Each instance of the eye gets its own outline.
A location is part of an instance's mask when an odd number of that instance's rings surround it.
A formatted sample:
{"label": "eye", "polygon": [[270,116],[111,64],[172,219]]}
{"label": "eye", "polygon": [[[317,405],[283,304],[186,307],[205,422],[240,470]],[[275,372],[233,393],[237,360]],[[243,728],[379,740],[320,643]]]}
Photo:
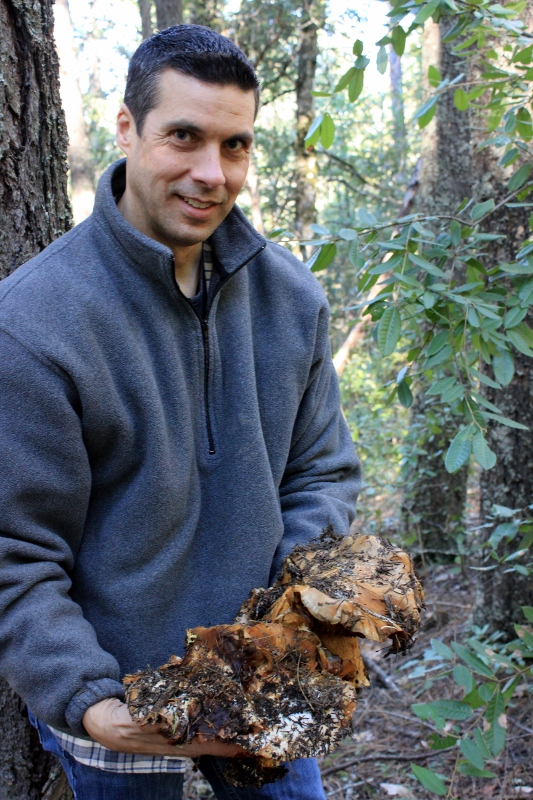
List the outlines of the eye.
{"label": "eye", "polygon": [[187,142],[191,141],[192,137],[190,132],[186,130],[181,129],[177,129],[179,130],[174,131],[174,135],[176,139],[177,139],[181,142]]}
{"label": "eye", "polygon": [[233,152],[239,152],[246,149],[246,143],[241,139],[230,139],[227,143],[227,147]]}

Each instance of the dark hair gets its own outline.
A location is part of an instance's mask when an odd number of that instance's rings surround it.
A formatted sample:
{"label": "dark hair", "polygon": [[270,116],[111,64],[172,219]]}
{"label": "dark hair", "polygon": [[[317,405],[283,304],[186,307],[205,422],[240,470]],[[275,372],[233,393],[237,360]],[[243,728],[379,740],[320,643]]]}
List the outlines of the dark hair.
{"label": "dark hair", "polygon": [[141,135],[146,116],[157,104],[157,84],[160,73],[168,67],[205,82],[223,85],[235,85],[245,91],[254,90],[257,114],[259,99],[259,83],[253,67],[245,55],[232,41],[213,30],[199,25],[177,25],[168,28],[143,41],[132,56],[129,66],[124,100],[134,119],[138,135]]}

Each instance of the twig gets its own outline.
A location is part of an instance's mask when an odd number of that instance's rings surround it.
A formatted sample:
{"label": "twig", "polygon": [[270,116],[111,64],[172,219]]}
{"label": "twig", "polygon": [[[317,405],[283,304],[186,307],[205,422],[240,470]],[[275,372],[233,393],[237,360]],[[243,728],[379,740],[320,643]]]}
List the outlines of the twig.
{"label": "twig", "polygon": [[438,755],[456,750],[455,745],[441,750],[431,750],[426,753],[414,754],[408,756],[393,754],[374,754],[370,756],[365,756],[356,758],[342,764],[333,766],[326,769],[321,772],[322,778],[347,768],[361,763],[387,761],[421,761]]}
{"label": "twig", "polygon": [[392,678],[390,678],[384,670],[370,657],[366,654],[362,653],[362,659],[364,664],[367,669],[375,674],[381,684],[386,688],[399,694],[403,695],[403,693],[399,687]]}

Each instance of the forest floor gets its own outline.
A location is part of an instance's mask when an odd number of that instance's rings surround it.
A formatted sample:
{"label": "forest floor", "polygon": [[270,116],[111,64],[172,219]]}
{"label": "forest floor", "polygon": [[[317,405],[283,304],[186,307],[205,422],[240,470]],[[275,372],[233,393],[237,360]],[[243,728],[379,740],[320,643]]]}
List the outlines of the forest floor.
{"label": "forest floor", "polygon": [[[426,702],[442,697],[442,683],[425,688],[425,678],[411,676],[417,664],[406,663],[406,659],[381,659],[375,643],[366,643],[366,655],[377,662],[381,675],[370,669],[371,688],[362,691],[354,717],[354,732],[334,753],[320,761],[326,796],[335,800],[387,800],[387,798],[407,798],[409,800],[429,800],[437,795],[428,792],[417,782],[410,769],[411,762],[435,771],[441,775],[450,776],[456,759],[456,748],[440,752],[428,748],[427,738],[434,728],[414,715],[411,703]],[[533,800],[533,727],[532,698],[526,694],[511,703],[506,751],[487,766],[497,777],[491,779],[474,779],[458,775],[452,796],[461,800]],[[472,584],[456,567],[434,566],[425,577],[426,609],[418,640],[407,658],[407,663],[422,658],[433,637],[449,642],[468,635],[473,598]],[[208,784],[199,773],[187,772],[184,800],[207,800],[214,797]],[[392,681],[397,691],[383,684]]]}

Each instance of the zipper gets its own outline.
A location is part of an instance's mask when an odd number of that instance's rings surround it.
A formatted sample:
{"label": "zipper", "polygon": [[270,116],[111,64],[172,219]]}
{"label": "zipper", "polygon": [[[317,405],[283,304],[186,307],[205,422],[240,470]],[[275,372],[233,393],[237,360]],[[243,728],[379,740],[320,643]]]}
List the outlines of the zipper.
{"label": "zipper", "polygon": [[204,354],[204,399],[207,435],[208,441],[209,455],[215,455],[216,453],[209,406],[209,387],[210,367],[209,344],[209,324],[208,320],[209,314],[216,296],[223,286],[239,271],[258,255],[266,248],[266,242],[244,262],[240,265],[224,280],[220,280],[211,298],[211,302],[207,305],[205,318],[201,317],[190,303],[188,299],[181,290],[174,277],[174,260],[170,259],[172,278],[172,282],[179,295],[188,303],[201,325]]}
{"label": "zipper", "polygon": [[204,399],[206,419],[206,423],[209,451],[209,455],[214,455],[216,451],[215,449],[211,423],[211,419],[209,405],[209,374],[210,370],[209,347],[209,324],[207,319],[200,319],[203,334],[204,356]]}

